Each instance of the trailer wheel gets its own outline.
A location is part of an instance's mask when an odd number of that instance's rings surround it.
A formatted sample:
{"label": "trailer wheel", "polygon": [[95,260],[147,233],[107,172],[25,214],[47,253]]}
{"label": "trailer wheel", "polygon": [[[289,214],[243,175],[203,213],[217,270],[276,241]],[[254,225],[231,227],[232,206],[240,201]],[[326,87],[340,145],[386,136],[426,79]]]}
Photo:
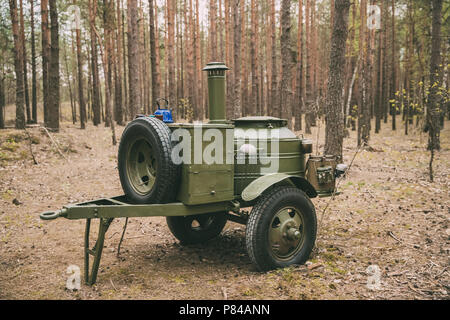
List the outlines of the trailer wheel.
{"label": "trailer wheel", "polygon": [[203,243],[216,237],[220,234],[227,222],[227,212],[218,212],[216,213],[202,214],[198,215],[179,217],[166,217],[167,224],[171,232],[183,245]]}
{"label": "trailer wheel", "polygon": [[306,262],[314,246],[317,228],[316,215],[314,206],[306,194],[298,188],[286,186],[280,186],[274,188],[263,194],[252,209],[247,225],[246,232],[246,244],[249,257],[259,270],[264,271],[279,268],[286,267],[293,264],[302,264]]}
{"label": "trailer wheel", "polygon": [[172,144],[170,136],[170,130],[165,123],[155,118],[145,117],[141,117],[134,120],[128,124],[123,133],[120,143],[118,155],[118,166],[121,185],[127,197],[131,202],[139,204],[156,203],[166,203],[174,201],[177,194],[177,183],[179,176],[179,167],[174,164],[171,158]]}

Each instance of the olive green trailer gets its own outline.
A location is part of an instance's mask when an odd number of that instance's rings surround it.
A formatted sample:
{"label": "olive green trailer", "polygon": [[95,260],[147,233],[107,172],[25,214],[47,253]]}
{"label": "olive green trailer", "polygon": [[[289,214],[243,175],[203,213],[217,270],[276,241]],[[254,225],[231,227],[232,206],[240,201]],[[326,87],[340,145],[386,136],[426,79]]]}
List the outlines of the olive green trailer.
{"label": "olive green trailer", "polygon": [[[231,121],[225,120],[225,71],[229,69],[222,63],[210,63],[204,70],[208,72],[210,122],[203,124],[165,123],[160,116],[138,116],[128,124],[122,135],[118,155],[119,178],[125,195],[64,206],[61,210],[41,213],[41,220],[51,220],[61,217],[71,220],[86,219],[84,250],[85,256],[85,282],[91,286],[96,280],[106,233],[114,218],[150,217],[165,216],[170,232],[183,244],[203,243],[219,235],[228,220],[246,225],[246,246],[249,257],[259,270],[263,271],[295,264],[303,264],[308,258],[314,246],[317,226],[315,208],[310,198],[336,195],[335,178],[345,172],[345,165],[338,165],[335,156],[317,156],[306,158],[312,151],[312,141],[297,136],[287,128],[287,120],[264,116],[239,118]],[[98,236],[93,249],[89,247],[91,219],[100,219]],[[90,271],[89,266],[90,255],[94,257]]]}

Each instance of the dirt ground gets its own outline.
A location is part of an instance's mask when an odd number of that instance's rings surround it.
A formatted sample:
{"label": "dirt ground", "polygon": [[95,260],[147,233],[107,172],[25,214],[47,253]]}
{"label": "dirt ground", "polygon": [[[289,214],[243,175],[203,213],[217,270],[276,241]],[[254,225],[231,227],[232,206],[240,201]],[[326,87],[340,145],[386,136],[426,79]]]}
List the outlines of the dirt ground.
{"label": "dirt ground", "polygon": [[[319,224],[316,246],[307,266],[297,266],[265,273],[257,272],[247,256],[245,245],[245,226],[229,222],[221,236],[205,245],[182,247],[169,231],[164,218],[140,218],[130,219],[119,259],[116,255],[124,219],[114,220],[107,234],[97,284],[91,288],[83,284],[78,292],[66,290],[67,268],[72,264],[83,268],[83,244],[84,222],[61,219],[47,222],[39,219],[39,213],[60,208],[66,204],[122,194],[116,163],[117,146],[112,146],[109,128],[88,126],[85,131],[67,122],[63,123],[61,132],[53,135],[64,158],[43,130],[36,128],[27,129],[30,135],[12,129],[0,130],[0,299],[449,299],[450,294],[450,122],[446,121],[441,138],[442,151],[436,155],[434,166],[435,182],[431,184],[428,177],[429,152],[425,150],[427,136],[416,129],[406,137],[402,128],[393,133],[385,123],[381,135],[372,134],[370,143],[372,151],[363,150],[356,157],[348,177],[340,182],[339,189],[344,193],[333,200],[324,214],[323,210],[331,199],[312,199],[316,206]],[[355,131],[345,141],[345,162],[349,164],[356,151]],[[324,125],[320,124],[309,137],[316,141],[318,136],[323,147]],[[34,164],[30,152],[30,140],[33,153],[38,164]],[[117,127],[117,137],[121,134],[123,127]],[[370,287],[371,279],[375,279],[375,288]]]}

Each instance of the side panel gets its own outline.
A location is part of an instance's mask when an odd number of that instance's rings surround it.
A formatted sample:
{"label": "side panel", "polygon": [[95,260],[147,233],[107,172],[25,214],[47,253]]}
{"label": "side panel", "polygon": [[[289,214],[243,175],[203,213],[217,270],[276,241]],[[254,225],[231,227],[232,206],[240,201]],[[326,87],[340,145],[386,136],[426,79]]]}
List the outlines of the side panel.
{"label": "side panel", "polygon": [[233,176],[234,170],[232,166],[228,165],[184,165],[182,168],[182,173],[181,177],[182,181],[178,197],[178,200],[188,205],[202,204],[232,200],[234,199],[233,184]]}
{"label": "side panel", "polygon": [[[182,130],[177,132],[182,134],[182,142],[183,148],[182,153],[184,156],[181,168],[180,186],[178,191],[177,200],[186,205],[192,205],[213,203],[225,201],[229,201],[234,199],[234,161],[233,157],[234,127],[226,124],[175,124],[169,126],[174,134],[174,130]],[[172,137],[174,139],[175,134]]]}

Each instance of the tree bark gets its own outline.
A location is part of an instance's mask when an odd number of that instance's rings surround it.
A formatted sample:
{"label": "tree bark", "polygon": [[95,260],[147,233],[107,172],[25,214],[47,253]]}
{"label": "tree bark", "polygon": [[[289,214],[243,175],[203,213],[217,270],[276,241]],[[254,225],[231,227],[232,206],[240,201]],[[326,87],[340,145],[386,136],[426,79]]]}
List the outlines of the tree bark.
{"label": "tree bark", "polygon": [[25,99],[26,119],[26,123],[31,123],[31,114],[29,94],[28,81],[27,58],[26,44],[25,31],[24,21],[23,6],[23,0],[20,0],[20,33],[22,49],[23,59],[23,70]]}
{"label": "tree bark", "polygon": [[[442,18],[441,14],[442,10],[442,0],[432,0],[432,31],[430,69],[430,91],[428,99],[427,112],[427,125],[429,134],[428,143],[428,149],[432,151],[435,150],[440,150],[440,130],[441,130],[439,121],[441,109],[440,104],[441,100],[438,92],[439,92],[441,85],[441,36]],[[432,181],[432,174],[430,169],[430,177]]]}
{"label": "tree bark", "polygon": [[139,51],[138,24],[136,17],[138,16],[137,4],[137,0],[128,0],[127,23],[128,21],[128,61],[129,83],[129,116],[132,120],[136,114],[140,112],[141,105],[139,88],[140,86],[139,55]]}
{"label": "tree bark", "polygon": [[[395,20],[395,4],[394,0],[392,0],[391,5],[392,14],[391,18],[392,38],[391,48],[392,46],[391,59],[391,101],[396,100],[396,91],[397,93],[396,84],[396,43]],[[392,130],[396,130],[396,122],[397,104],[392,102],[391,106],[392,120]]]}
{"label": "tree bark", "polygon": [[30,0],[31,13],[31,18],[30,22],[31,26],[31,56],[32,78],[32,101],[31,105],[32,113],[32,123],[37,123],[37,82],[36,59],[35,36],[34,13],[34,0]]}
{"label": "tree bark", "polygon": [[293,104],[294,113],[295,119],[295,126],[294,130],[297,131],[302,130],[302,122],[303,100],[303,39],[303,1],[299,0],[298,24],[297,45],[298,54],[297,55],[297,68],[296,91],[295,89],[296,95],[295,104]]}
{"label": "tree bark", "polygon": [[[80,121],[80,125],[81,129],[85,129],[86,121],[86,109],[84,97],[83,82],[83,66],[81,48],[81,34],[80,30],[81,26],[77,26],[76,33],[77,58],[78,76],[78,94]],[[76,0],[73,0],[74,5],[76,5]]]}
{"label": "tree bark", "polygon": [[95,25],[95,21],[97,13],[97,0],[89,0],[89,11],[90,27],[91,49],[91,63],[92,85],[92,102],[93,120],[93,124],[96,126],[100,124],[101,120],[101,111],[100,92],[101,90],[99,77],[98,58],[97,40],[94,31],[93,26]]}
{"label": "tree bark", "polygon": [[174,27],[175,11],[174,0],[166,0],[167,10],[168,37],[167,60],[168,68],[169,102],[171,103],[174,113],[173,115],[176,120],[177,114],[177,104],[176,98],[177,88],[175,74],[175,61],[174,57],[175,49]]}
{"label": "tree bark", "polygon": [[115,99],[114,118],[118,125],[123,125],[123,100],[123,83],[122,72],[123,68],[122,63],[123,63],[122,50],[123,45],[122,42],[122,15],[119,1],[116,2],[116,7],[117,30],[114,34],[116,46],[115,69]]}
{"label": "tree bark", "polygon": [[18,13],[17,4],[16,0],[9,0],[10,13],[12,25],[12,30],[14,41],[14,62],[16,77],[16,116],[15,125],[16,129],[25,129],[24,98],[24,89],[23,66],[23,53],[22,51],[23,47],[21,43],[20,28],[18,18]]}
{"label": "tree bark", "polygon": [[216,22],[217,18],[217,5],[216,0],[210,0],[209,3],[209,18],[210,26],[209,24],[210,38],[210,42],[209,40],[211,55],[211,61],[217,61],[218,59],[217,42],[217,26]]}
{"label": "tree bark", "polygon": [[250,48],[252,84],[251,99],[251,115],[260,115],[259,87],[259,81],[258,68],[259,68],[258,53],[258,5],[256,0],[251,0],[251,31]]}
{"label": "tree bark", "polygon": [[271,0],[270,7],[271,15],[270,13],[271,37],[271,74],[272,72],[271,79],[271,100],[270,102],[273,116],[278,117],[280,116],[279,104],[277,102],[278,96],[277,91],[278,93],[278,80],[277,73],[278,75],[277,62],[276,39],[276,31],[275,0]]}
{"label": "tree bark", "polygon": [[49,116],[49,121],[48,125],[49,129],[55,132],[59,132],[60,118],[60,103],[59,70],[59,33],[58,14],[57,9],[56,0],[49,0],[49,8],[51,23],[51,56],[49,71]]}
{"label": "tree bark", "polygon": [[44,126],[48,127],[49,115],[49,74],[50,52],[50,37],[49,30],[48,7],[48,0],[41,0],[41,20],[42,56],[42,71],[43,93],[43,99],[44,121]]}
{"label": "tree bark", "polygon": [[233,104],[234,108],[233,113],[235,119],[239,118],[242,114],[241,93],[240,72],[241,56],[240,58],[241,42],[241,36],[240,32],[241,26],[241,20],[239,14],[240,2],[245,0],[231,0],[234,31],[234,38],[233,42],[234,48],[233,47],[234,55],[234,76],[235,80],[234,83],[234,99]]}
{"label": "tree bark", "polygon": [[342,92],[344,84],[345,74],[344,76],[345,56],[346,42],[348,34],[348,19],[350,4],[350,0],[334,0],[334,13],[330,54],[327,94],[325,109],[326,134],[325,139],[325,154],[337,155],[342,160],[344,131],[344,117],[342,108],[343,102],[343,97]]}
{"label": "tree bark", "polygon": [[281,41],[281,58],[282,70],[280,88],[280,102],[281,117],[288,120],[289,127],[292,128],[292,120],[291,97],[291,92],[290,85],[292,81],[292,57],[290,42],[291,19],[290,14],[291,4],[290,0],[282,0],[281,5],[281,25],[282,29],[280,43]]}

